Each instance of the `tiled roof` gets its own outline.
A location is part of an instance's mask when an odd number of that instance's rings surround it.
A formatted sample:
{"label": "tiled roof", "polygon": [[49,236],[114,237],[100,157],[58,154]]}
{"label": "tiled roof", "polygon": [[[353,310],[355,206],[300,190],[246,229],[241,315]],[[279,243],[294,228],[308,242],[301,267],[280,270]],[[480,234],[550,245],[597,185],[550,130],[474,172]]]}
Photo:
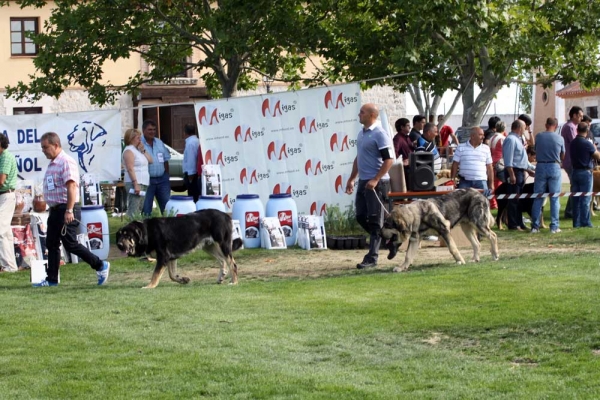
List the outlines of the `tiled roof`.
{"label": "tiled roof", "polygon": [[561,98],[577,98],[584,97],[597,94],[600,94],[600,86],[592,89],[583,89],[578,81],[577,81],[568,85],[556,92],[556,95]]}

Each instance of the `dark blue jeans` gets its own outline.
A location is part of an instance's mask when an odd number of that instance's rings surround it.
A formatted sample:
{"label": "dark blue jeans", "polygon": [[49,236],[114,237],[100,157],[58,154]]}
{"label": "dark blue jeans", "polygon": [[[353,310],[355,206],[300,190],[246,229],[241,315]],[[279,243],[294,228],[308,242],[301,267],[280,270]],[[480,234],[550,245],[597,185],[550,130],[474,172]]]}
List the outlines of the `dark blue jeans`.
{"label": "dark blue jeans", "polygon": [[[573,212],[573,228],[582,227],[592,227],[590,212],[590,206],[591,196],[578,196],[572,198]],[[573,169],[572,174],[572,192],[591,192],[593,183],[593,175],[591,170],[579,169]]]}
{"label": "dark blue jeans", "polygon": [[154,200],[154,197],[156,197],[160,210],[161,214],[163,214],[167,203],[169,201],[171,192],[170,183],[170,177],[168,173],[164,173],[161,177],[150,177],[150,183],[146,191],[143,209],[143,215],[149,216],[152,212],[152,208]]}
{"label": "dark blue jeans", "polygon": [[470,188],[487,190],[488,189],[487,180],[470,180],[460,179],[458,186],[459,189],[465,189]]}

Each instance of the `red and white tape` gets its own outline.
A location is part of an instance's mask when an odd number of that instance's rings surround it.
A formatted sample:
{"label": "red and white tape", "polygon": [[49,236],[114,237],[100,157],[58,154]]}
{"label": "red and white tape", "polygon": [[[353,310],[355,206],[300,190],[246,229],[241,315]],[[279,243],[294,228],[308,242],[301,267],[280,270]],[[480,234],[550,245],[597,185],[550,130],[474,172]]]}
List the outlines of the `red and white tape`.
{"label": "red and white tape", "polygon": [[499,199],[518,199],[535,198],[558,197],[571,197],[592,196],[596,196],[600,195],[600,192],[563,192],[559,193],[533,193],[511,194],[504,194],[496,195],[492,194],[486,198],[490,199],[494,198]]}

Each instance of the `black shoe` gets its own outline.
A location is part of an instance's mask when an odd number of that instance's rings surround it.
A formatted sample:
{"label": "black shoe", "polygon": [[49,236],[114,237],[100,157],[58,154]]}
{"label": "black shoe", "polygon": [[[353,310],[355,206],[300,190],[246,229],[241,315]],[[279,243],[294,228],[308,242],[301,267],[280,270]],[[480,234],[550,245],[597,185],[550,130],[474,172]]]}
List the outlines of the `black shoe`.
{"label": "black shoe", "polygon": [[357,264],[357,269],[361,269],[372,268],[377,266],[377,263],[372,261],[364,261],[361,263]]}

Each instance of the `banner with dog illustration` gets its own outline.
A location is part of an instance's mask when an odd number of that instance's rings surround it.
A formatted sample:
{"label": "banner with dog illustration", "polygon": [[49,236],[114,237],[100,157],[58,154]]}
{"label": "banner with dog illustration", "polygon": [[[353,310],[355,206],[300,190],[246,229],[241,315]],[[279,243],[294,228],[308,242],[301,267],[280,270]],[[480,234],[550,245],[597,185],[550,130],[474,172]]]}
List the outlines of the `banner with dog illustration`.
{"label": "banner with dog illustration", "polygon": [[111,181],[120,179],[121,161],[121,113],[117,110],[107,110],[70,113],[46,114],[34,114],[7,116],[0,116],[0,134],[7,135],[10,143],[8,150],[15,155],[17,163],[19,179],[41,182],[49,161],[41,151],[41,136],[47,132],[54,132],[59,135],[63,150],[73,157],[79,164],[80,173],[94,174],[101,181]]}
{"label": "banner with dog illustration", "polygon": [[268,202],[270,194],[292,194],[300,213],[324,215],[327,205],[337,205],[342,208],[354,201],[354,195],[346,195],[345,189],[356,154],[356,137],[361,126],[358,119],[361,102],[360,88],[358,83],[326,87],[196,103],[195,108],[201,145],[205,164],[215,164],[220,166],[222,174],[222,189],[225,207],[231,210],[237,194],[259,194],[264,205]]}

